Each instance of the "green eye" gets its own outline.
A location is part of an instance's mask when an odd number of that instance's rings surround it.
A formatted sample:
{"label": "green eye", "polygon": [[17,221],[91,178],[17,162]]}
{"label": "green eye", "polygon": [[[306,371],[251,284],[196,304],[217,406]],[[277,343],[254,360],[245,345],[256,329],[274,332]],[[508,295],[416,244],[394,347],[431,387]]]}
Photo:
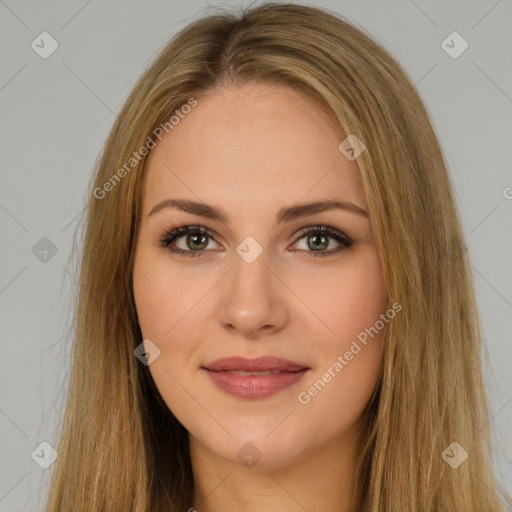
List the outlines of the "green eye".
{"label": "green eye", "polygon": [[[199,257],[210,251],[205,250],[208,245],[210,239],[215,241],[210,231],[202,226],[196,225],[194,226],[181,226],[170,231],[164,231],[159,238],[159,246],[166,248],[169,252],[182,256]],[[297,240],[294,245],[303,238],[307,238],[307,249],[299,249],[306,253],[308,257],[325,257],[350,247],[354,244],[349,238],[339,231],[331,226],[318,225],[312,226],[301,232]],[[181,238],[185,239],[186,249],[176,247],[172,245]],[[341,246],[333,250],[326,250],[329,246],[332,238]]]}

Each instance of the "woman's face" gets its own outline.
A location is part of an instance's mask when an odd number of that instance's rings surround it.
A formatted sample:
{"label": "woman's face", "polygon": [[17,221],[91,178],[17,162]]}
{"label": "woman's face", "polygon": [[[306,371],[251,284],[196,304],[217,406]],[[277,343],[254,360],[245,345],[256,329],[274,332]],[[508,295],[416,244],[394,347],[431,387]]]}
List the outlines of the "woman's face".
{"label": "woman's face", "polygon": [[[135,255],[133,282],[138,319],[148,353],[153,353],[149,369],[159,391],[171,411],[190,433],[191,448],[241,464],[276,467],[343,442],[353,443],[356,422],[374,390],[382,354],[383,321],[387,295],[355,162],[347,158],[338,147],[345,137],[314,101],[284,86],[253,84],[216,90],[196,98],[198,102],[151,151],[146,170],[142,217]],[[181,226],[192,226],[189,233],[178,232],[174,239],[168,233]],[[313,202],[324,206],[303,207]],[[331,207],[335,202],[347,208]]]}

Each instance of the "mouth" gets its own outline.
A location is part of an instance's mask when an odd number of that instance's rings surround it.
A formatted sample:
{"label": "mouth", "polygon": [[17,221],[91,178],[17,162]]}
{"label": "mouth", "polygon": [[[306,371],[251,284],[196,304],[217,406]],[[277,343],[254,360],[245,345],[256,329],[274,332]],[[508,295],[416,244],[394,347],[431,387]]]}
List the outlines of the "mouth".
{"label": "mouth", "polygon": [[232,357],[219,360],[201,367],[209,376],[212,381],[220,390],[234,397],[248,399],[260,399],[272,396],[298,383],[311,368],[288,360],[274,357],[262,357],[254,359],[249,359],[241,357]]}
{"label": "mouth", "polygon": [[276,375],[282,372],[281,370],[256,371],[231,370],[221,370],[227,373],[229,373],[233,375],[244,376],[261,376]]}
{"label": "mouth", "polygon": [[258,373],[265,372],[273,372],[277,373],[285,371],[290,372],[300,371],[308,367],[301,364],[288,360],[271,356],[264,356],[252,359],[239,356],[223,358],[202,367],[211,371],[233,371]]}

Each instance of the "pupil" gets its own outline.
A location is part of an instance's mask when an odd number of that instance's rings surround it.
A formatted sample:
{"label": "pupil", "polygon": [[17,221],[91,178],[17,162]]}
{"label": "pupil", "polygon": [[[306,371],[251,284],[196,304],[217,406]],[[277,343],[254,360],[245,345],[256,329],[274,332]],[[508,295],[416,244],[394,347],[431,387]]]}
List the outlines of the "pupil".
{"label": "pupil", "polygon": [[[318,235],[311,235],[310,241],[312,239],[316,240],[319,239],[320,239],[323,241],[319,243],[324,247],[320,247],[320,249],[326,249],[328,245],[328,241],[326,236],[324,235],[320,235],[316,234]],[[316,247],[319,248],[318,244]]]}
{"label": "pupil", "polygon": [[[189,248],[196,249],[201,249],[207,246],[207,244],[206,235],[201,234],[199,235],[189,235],[187,239],[187,242],[192,240],[192,244],[196,244],[197,245],[189,245]],[[202,244],[200,241],[198,245],[196,243],[198,240],[202,240]]]}

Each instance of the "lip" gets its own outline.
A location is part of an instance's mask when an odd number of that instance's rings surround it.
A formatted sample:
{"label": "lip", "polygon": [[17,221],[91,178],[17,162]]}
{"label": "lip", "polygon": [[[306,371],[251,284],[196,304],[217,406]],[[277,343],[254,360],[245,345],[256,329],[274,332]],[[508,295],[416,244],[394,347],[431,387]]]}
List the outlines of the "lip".
{"label": "lip", "polygon": [[[232,396],[249,399],[260,399],[272,396],[298,383],[310,369],[304,365],[280,358],[267,356],[251,359],[237,356],[220,359],[202,367],[219,389]],[[244,375],[240,372],[271,372],[271,374],[261,375]]]}

